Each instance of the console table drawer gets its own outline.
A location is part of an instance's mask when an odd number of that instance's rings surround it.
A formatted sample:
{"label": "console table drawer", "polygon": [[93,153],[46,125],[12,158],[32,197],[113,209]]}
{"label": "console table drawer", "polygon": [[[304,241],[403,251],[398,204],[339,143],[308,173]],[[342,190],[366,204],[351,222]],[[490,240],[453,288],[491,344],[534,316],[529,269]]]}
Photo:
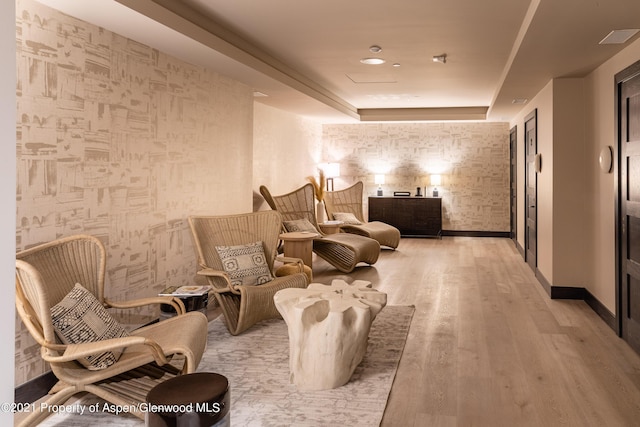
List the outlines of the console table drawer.
{"label": "console table drawer", "polygon": [[400,230],[401,235],[405,237],[416,236],[428,236],[441,237],[442,229],[442,209],[441,198],[403,197],[369,197],[369,221],[381,221],[394,226]]}

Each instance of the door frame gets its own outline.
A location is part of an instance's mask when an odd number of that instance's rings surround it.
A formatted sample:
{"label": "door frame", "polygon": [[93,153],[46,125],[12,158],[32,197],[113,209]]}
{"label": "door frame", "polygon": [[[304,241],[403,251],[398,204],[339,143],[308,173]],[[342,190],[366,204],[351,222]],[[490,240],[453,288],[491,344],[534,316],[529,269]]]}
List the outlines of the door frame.
{"label": "door frame", "polygon": [[517,247],[517,126],[515,126],[510,129],[510,230],[511,238]]}
{"label": "door frame", "polygon": [[614,122],[615,143],[613,157],[615,208],[615,294],[616,313],[614,313],[614,323],[618,336],[623,337],[624,332],[623,327],[624,322],[623,315],[624,311],[623,306],[624,299],[622,294],[623,290],[624,282],[622,277],[623,271],[622,263],[624,262],[623,245],[623,240],[624,220],[622,217],[622,203],[624,199],[622,192],[626,187],[623,182],[622,171],[622,139],[623,135],[621,127],[622,117],[621,119],[620,103],[622,98],[621,93],[621,85],[627,80],[640,74],[640,60],[616,74],[614,80],[614,110],[615,124]]}
{"label": "door frame", "polygon": [[537,213],[538,199],[537,172],[534,171],[533,194],[535,201],[535,232],[536,236],[534,260],[531,260],[529,256],[529,219],[528,212],[529,210],[528,189],[530,173],[529,168],[531,163],[528,161],[527,136],[527,123],[532,119],[535,132],[535,154],[538,154],[537,115],[537,108],[525,116],[524,121],[524,171],[525,173],[524,180],[524,257],[525,261],[532,269],[537,274],[537,249],[538,245],[537,241],[538,217]]}

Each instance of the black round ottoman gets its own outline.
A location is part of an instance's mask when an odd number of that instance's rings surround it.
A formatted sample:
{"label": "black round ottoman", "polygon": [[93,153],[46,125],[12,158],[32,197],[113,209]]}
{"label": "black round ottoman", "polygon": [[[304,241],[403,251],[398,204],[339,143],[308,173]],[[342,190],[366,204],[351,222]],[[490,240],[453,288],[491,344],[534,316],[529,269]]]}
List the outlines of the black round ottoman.
{"label": "black round ottoman", "polygon": [[147,395],[146,425],[150,427],[221,427],[230,425],[230,402],[228,379],[220,374],[203,372],[187,374],[174,377],[152,388]]}

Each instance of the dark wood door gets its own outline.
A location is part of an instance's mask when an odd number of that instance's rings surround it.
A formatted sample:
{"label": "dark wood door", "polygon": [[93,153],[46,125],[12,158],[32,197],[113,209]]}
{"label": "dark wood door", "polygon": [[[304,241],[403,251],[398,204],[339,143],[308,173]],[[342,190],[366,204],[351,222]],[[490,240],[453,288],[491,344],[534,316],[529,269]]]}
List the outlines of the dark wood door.
{"label": "dark wood door", "polygon": [[535,110],[525,118],[524,130],[525,134],[525,235],[525,259],[529,266],[535,271],[537,267],[537,175],[535,167],[535,163],[537,151],[537,110]]}
{"label": "dark wood door", "polygon": [[618,241],[620,246],[618,260],[619,269],[618,290],[621,335],[636,351],[640,352],[640,64],[635,66],[616,76],[618,105],[617,111],[618,151],[620,155],[619,172],[619,213],[618,217],[619,227]]}
{"label": "dark wood door", "polygon": [[517,128],[513,127],[510,131],[510,237],[516,244],[517,240]]}

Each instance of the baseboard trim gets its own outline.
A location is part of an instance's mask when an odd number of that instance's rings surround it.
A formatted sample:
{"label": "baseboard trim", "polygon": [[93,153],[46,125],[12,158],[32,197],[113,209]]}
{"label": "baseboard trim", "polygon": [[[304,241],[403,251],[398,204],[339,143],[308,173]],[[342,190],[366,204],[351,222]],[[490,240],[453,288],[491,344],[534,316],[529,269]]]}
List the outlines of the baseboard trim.
{"label": "baseboard trim", "polygon": [[50,371],[17,387],[14,391],[14,399],[16,403],[30,403],[34,402],[47,394],[52,387],[57,383],[57,379],[53,373]]}
{"label": "baseboard trim", "polygon": [[534,271],[534,275],[549,297],[551,297],[552,293],[551,289],[552,287],[551,285],[540,271],[536,268]]}
{"label": "baseboard trim", "polygon": [[515,244],[517,249],[519,253],[522,257],[524,260],[525,254],[524,248],[520,245],[520,243],[516,241]]}
{"label": "baseboard trim", "polygon": [[442,230],[442,236],[457,237],[487,237],[510,238],[510,232],[494,231],[489,231],[457,230]]}
{"label": "baseboard trim", "polygon": [[575,287],[551,286],[551,299],[565,299],[580,300],[584,300],[585,288]]}
{"label": "baseboard trim", "polygon": [[594,296],[584,287],[572,287],[552,286],[540,271],[536,269],[535,276],[545,291],[551,299],[560,299],[583,300],[609,327],[617,333],[618,329],[616,316],[612,313]]}
{"label": "baseboard trim", "polygon": [[551,299],[566,299],[585,300],[585,288],[581,287],[552,286],[549,282],[540,271],[536,268],[535,276],[544,289]]}
{"label": "baseboard trim", "polygon": [[608,308],[607,308],[594,296],[586,289],[584,289],[584,300],[601,319],[610,327],[617,332],[618,330],[617,324],[617,320],[614,314],[610,312]]}

